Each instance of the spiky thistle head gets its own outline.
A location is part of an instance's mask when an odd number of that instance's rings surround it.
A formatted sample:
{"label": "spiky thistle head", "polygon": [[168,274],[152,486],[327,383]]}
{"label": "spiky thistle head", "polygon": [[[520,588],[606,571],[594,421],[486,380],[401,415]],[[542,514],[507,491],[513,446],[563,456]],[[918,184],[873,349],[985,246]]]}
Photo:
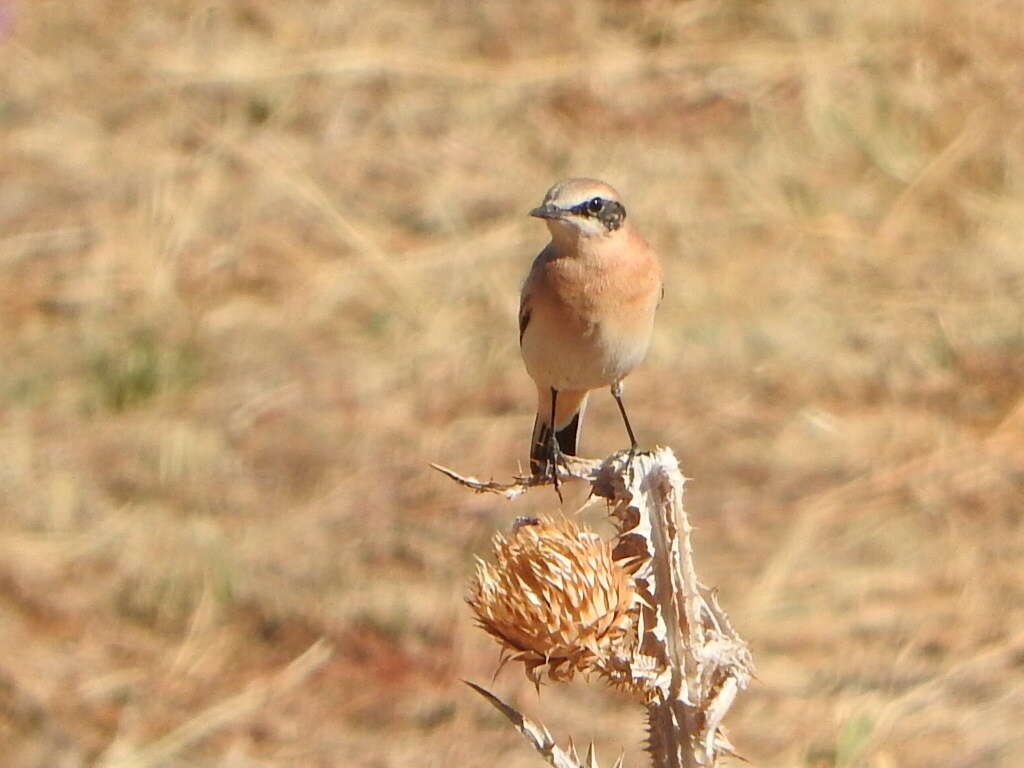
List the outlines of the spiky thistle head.
{"label": "spiky thistle head", "polygon": [[620,686],[624,672],[627,678],[630,660],[636,643],[639,603],[630,573],[612,559],[611,544],[566,518],[520,521],[509,535],[495,534],[493,564],[479,559],[468,599],[480,626],[502,645],[504,660],[522,660],[528,677],[538,685],[543,674],[553,681],[568,681],[578,673],[586,676],[596,671]]}

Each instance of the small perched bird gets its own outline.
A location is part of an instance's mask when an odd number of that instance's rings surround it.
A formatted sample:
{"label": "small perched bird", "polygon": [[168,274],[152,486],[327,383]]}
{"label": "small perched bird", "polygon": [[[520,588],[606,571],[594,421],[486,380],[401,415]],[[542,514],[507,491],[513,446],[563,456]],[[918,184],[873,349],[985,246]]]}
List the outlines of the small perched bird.
{"label": "small perched bird", "polygon": [[577,455],[582,419],[590,390],[609,385],[622,415],[633,451],[638,444],[622,403],[622,380],[645,358],[652,332],[655,311],[663,295],[661,268],[657,255],[631,224],[617,191],[601,181],[576,177],[556,184],[546,194],[542,204],[529,214],[544,219],[551,234],[551,241],[537,256],[522,289],[519,317],[520,347],[527,370],[537,385],[538,404],[530,451],[530,468],[535,477],[550,473],[555,487],[559,488],[556,464],[564,454]]}

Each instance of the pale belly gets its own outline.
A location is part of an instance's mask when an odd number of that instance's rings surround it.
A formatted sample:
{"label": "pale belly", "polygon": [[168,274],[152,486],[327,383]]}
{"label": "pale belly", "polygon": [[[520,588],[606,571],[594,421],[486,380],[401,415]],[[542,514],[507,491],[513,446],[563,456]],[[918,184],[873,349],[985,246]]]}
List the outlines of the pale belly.
{"label": "pale belly", "polygon": [[653,322],[653,311],[649,321],[643,321],[628,329],[618,328],[602,325],[557,323],[554,317],[533,317],[523,336],[522,353],[529,374],[541,387],[552,387],[557,390],[590,390],[612,385],[626,377],[645,357],[649,344]]}

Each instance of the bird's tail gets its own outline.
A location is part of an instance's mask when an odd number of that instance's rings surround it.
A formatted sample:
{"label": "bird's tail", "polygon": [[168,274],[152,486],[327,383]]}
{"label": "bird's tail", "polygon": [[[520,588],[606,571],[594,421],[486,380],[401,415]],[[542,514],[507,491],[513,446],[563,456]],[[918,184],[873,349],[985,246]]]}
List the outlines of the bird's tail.
{"label": "bird's tail", "polygon": [[[555,438],[562,452],[567,455],[577,455],[583,418],[589,392],[585,390],[564,390],[557,393],[555,420]],[[551,429],[551,391],[538,388],[538,411],[533,429],[530,453],[530,463],[531,471],[535,476],[548,472],[548,463],[551,459],[549,445]]]}

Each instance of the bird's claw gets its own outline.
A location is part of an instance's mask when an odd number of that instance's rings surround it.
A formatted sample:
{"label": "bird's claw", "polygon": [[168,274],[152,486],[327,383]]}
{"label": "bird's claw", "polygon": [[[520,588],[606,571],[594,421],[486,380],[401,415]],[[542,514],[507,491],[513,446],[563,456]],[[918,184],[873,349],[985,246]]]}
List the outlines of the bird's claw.
{"label": "bird's claw", "polygon": [[549,449],[550,458],[548,464],[548,470],[553,485],[560,502],[565,502],[561,490],[561,483],[558,472],[559,463],[568,471],[568,467],[565,457],[552,431],[549,443]]}

